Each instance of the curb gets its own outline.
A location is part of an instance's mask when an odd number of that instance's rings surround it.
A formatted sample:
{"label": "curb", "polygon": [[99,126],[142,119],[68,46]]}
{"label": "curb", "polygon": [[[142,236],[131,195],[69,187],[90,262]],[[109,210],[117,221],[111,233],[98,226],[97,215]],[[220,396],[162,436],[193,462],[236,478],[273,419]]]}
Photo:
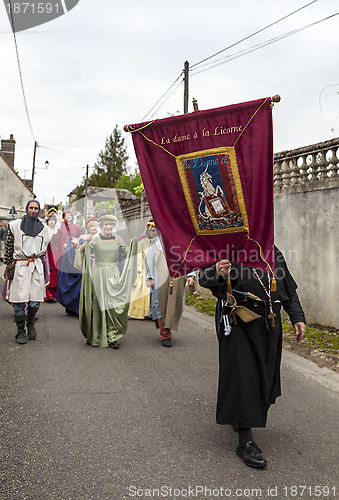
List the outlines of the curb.
{"label": "curb", "polygon": [[[321,368],[314,362],[300,356],[284,348],[283,347],[282,366],[300,373],[308,379],[316,382],[336,392],[339,392],[339,373],[325,367]],[[208,333],[215,333],[214,316],[206,315],[195,310],[194,307],[185,305],[185,309],[183,313],[183,317],[195,323],[202,328],[205,328]]]}
{"label": "curb", "polygon": [[317,382],[326,387],[336,392],[339,392],[339,373],[329,369],[325,367],[321,368],[314,362],[296,354],[286,349],[283,349],[282,361],[282,365],[304,375],[308,379]]}

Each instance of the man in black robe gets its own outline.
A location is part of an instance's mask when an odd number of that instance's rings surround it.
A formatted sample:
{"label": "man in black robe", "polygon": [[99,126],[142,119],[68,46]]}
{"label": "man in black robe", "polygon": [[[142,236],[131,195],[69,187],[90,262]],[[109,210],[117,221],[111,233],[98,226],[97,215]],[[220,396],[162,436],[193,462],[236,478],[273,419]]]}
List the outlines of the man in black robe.
{"label": "man in black robe", "polygon": [[[280,368],[282,348],[282,329],[280,312],[281,306],[287,312],[294,327],[298,340],[302,339],[306,331],[305,317],[296,291],[297,286],[288,270],[284,257],[279,250],[275,247],[275,266],[276,292],[272,283],[272,277],[262,271],[224,260],[200,271],[199,282],[202,287],[209,288],[218,300],[215,313],[216,328],[219,344],[219,378],[216,423],[232,425],[239,435],[239,443],[236,452],[248,466],[263,468],[268,464],[262,456],[261,451],[252,438],[252,427],[265,427],[269,408],[281,394],[280,375]],[[226,285],[229,275],[233,298],[227,292],[231,287]]]}

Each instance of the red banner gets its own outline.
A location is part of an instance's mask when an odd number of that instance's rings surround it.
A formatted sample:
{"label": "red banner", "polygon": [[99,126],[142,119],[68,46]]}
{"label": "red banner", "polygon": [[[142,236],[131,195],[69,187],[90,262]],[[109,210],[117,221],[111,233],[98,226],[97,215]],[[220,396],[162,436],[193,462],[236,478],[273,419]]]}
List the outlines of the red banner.
{"label": "red banner", "polygon": [[210,265],[223,258],[269,272],[274,270],[273,158],[271,98],[254,101],[162,119],[140,124],[128,126],[128,130],[133,133],[134,146],[149,206],[156,225],[161,235],[171,276],[180,276],[190,271]]}

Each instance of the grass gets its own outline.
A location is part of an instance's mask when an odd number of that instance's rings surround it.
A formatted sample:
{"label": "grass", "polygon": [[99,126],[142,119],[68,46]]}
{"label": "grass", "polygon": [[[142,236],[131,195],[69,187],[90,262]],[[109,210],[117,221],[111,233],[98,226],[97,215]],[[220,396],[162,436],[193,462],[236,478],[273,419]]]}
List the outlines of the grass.
{"label": "grass", "polygon": [[[282,318],[283,336],[283,345],[297,352],[303,356],[311,359],[321,365],[330,367],[331,369],[339,371],[338,351],[339,349],[339,331],[333,328],[316,325],[307,325],[305,337],[301,342],[296,342],[294,328],[289,320]],[[210,315],[214,315],[216,300],[214,297],[208,299],[202,298],[196,291],[192,294],[186,293],[185,298],[185,303],[193,307],[198,311]]]}
{"label": "grass", "polygon": [[185,303],[188,305],[195,307],[199,312],[214,316],[215,308],[217,300],[217,299],[213,297],[209,299],[205,299],[195,292],[192,294],[186,293],[185,296]]}
{"label": "grass", "polygon": [[[339,337],[338,332],[334,329],[321,327],[321,326],[308,325],[306,331],[304,339],[305,344],[313,349],[318,349],[326,353],[334,355],[338,355],[339,343]],[[294,342],[294,336],[295,338],[294,330],[290,322],[290,321],[283,319],[283,325],[284,339],[286,343]]]}

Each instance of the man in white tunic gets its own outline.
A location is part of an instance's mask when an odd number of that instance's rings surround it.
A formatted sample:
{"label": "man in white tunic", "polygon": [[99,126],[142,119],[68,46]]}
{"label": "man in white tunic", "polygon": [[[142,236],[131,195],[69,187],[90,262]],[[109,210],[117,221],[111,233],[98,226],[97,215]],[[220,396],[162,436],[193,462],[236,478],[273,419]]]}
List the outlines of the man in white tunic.
{"label": "man in white tunic", "polygon": [[[29,340],[36,340],[37,334],[34,323],[34,317],[45,297],[45,285],[43,259],[49,243],[53,235],[51,229],[40,220],[38,216],[40,209],[40,203],[36,200],[30,200],[26,206],[26,215],[21,219],[14,220],[9,223],[6,243],[5,256],[5,264],[9,265],[15,262],[15,266],[13,278],[8,280],[6,299],[13,304],[15,321],[17,325],[16,343],[20,344],[25,344]],[[27,317],[26,314],[26,304],[27,306]]]}

